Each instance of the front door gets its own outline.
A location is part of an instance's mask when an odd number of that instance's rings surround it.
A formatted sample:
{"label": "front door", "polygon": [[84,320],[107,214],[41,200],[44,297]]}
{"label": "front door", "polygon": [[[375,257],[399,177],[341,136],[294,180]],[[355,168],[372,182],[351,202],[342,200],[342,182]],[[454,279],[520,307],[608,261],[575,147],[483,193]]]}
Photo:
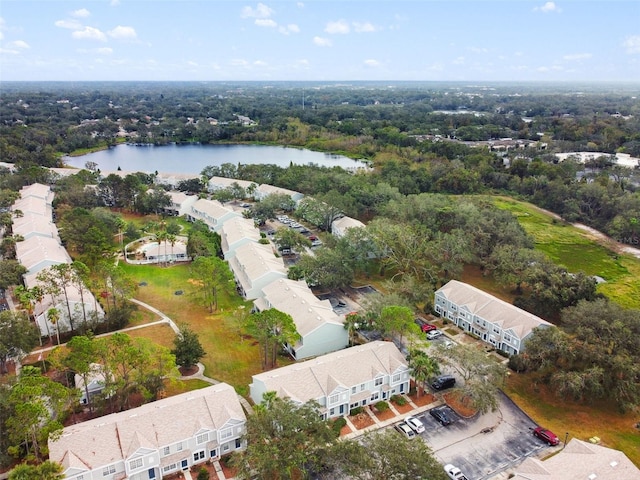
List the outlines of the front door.
{"label": "front door", "polygon": [[182,470],[184,470],[188,469],[188,461],[189,460],[185,459],[181,461],[181,466]]}
{"label": "front door", "polygon": [[149,479],[151,480],[156,479],[156,473],[155,468],[152,468],[148,470]]}

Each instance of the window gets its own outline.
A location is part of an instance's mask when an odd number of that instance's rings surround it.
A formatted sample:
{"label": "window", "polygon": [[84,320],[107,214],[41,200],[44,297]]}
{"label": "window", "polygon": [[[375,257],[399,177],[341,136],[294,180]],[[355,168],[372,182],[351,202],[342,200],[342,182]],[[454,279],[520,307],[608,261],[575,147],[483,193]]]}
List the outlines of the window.
{"label": "window", "polygon": [[171,447],[168,446],[164,447],[163,451],[163,455],[166,456],[170,454],[170,448]]}
{"label": "window", "polygon": [[220,435],[221,439],[227,439],[233,436],[233,430],[230,428],[223,430]]}
{"label": "window", "polygon": [[510,336],[505,334],[504,337],[503,336],[505,342],[511,342],[511,340]]}
{"label": "window", "polygon": [[441,306],[436,306],[435,310],[438,315],[441,315],[442,311],[440,307]]}
{"label": "window", "polygon": [[194,452],[193,457],[194,462],[196,462],[205,458],[205,454],[204,449],[203,451]]}
{"label": "window", "polygon": [[103,476],[107,476],[115,473],[116,470],[115,465],[111,465],[103,468]]}
{"label": "window", "polygon": [[168,465],[164,467],[163,468],[163,472],[169,472],[176,469],[177,468],[177,464],[173,463],[173,464]]}
{"label": "window", "polygon": [[241,448],[242,444],[240,439],[236,439],[236,449],[237,449]]}
{"label": "window", "polygon": [[142,458],[138,458],[131,461],[130,461],[129,465],[131,470],[134,470],[142,467],[143,465],[143,460]]}
{"label": "window", "polygon": [[379,392],[374,392],[371,397],[371,401],[376,401],[379,397]]}
{"label": "window", "polygon": [[339,394],[335,394],[330,396],[329,401],[330,404],[334,404],[339,402]]}
{"label": "window", "polygon": [[365,389],[365,385],[364,383],[360,385],[360,391],[364,391]]}
{"label": "window", "polygon": [[500,332],[500,329],[498,327],[494,326],[493,328],[493,332],[497,334],[501,333]]}
{"label": "window", "polygon": [[230,447],[229,444],[226,444],[222,446],[222,451],[225,452],[229,451]]}
{"label": "window", "polygon": [[82,474],[77,476],[76,475],[75,480],[84,480],[84,475]]}
{"label": "window", "polygon": [[196,443],[199,444],[206,443],[208,440],[208,432],[201,434],[196,437]]}
{"label": "window", "polygon": [[354,385],[351,389],[351,393],[354,394],[356,393],[357,389],[356,385],[355,387]]}
{"label": "window", "polygon": [[176,446],[176,451],[181,451],[183,448],[182,442],[179,442]]}
{"label": "window", "polygon": [[401,374],[397,373],[399,374],[394,374],[392,378],[392,382],[395,383],[399,382],[401,378]]}
{"label": "window", "polygon": [[383,379],[381,376],[380,378],[376,378],[375,381],[375,386],[379,386],[383,384]]}
{"label": "window", "polygon": [[215,458],[217,453],[215,449],[214,449],[210,451],[210,458]]}

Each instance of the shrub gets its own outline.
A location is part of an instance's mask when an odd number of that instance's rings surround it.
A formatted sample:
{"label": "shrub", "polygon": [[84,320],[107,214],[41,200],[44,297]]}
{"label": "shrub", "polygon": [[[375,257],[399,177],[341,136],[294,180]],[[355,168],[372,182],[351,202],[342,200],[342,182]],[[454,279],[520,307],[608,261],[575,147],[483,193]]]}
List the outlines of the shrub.
{"label": "shrub", "polygon": [[407,404],[407,401],[403,396],[399,395],[393,395],[390,400],[394,403],[400,406],[403,406]]}
{"label": "shrub", "polygon": [[388,403],[385,401],[379,401],[374,405],[376,409],[378,412],[382,412],[386,411],[390,408]]}
{"label": "shrub", "polygon": [[526,371],[526,362],[523,356],[518,354],[512,355],[509,359],[508,364],[508,368],[518,373]]}
{"label": "shrub", "polygon": [[343,417],[339,417],[332,422],[331,426],[332,430],[337,434],[335,435],[339,435],[341,430],[347,423],[346,419]]}
{"label": "shrub", "polygon": [[206,468],[202,467],[199,471],[197,476],[197,480],[209,480],[210,476],[209,473]]}
{"label": "shrub", "polygon": [[361,407],[357,407],[350,410],[350,416],[354,416],[359,414],[363,412],[365,408]]}

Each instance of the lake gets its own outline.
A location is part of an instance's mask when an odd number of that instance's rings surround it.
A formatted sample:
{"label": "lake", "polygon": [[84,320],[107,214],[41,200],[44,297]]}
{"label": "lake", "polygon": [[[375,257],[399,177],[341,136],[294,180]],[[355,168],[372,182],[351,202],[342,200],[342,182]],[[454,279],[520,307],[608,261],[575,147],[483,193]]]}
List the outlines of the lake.
{"label": "lake", "polygon": [[313,164],[326,167],[341,167],[348,170],[368,167],[365,163],[354,160],[344,156],[289,147],[252,145],[202,145],[198,144],[157,146],[135,145],[127,144],[77,157],[62,157],[67,166],[84,169],[87,162],[95,162],[101,171],[113,171],[119,168],[124,171],[158,172],[192,174],[200,174],[204,168],[211,165],[218,166],[225,163],[238,164],[273,164],[287,168],[290,164],[303,165]]}

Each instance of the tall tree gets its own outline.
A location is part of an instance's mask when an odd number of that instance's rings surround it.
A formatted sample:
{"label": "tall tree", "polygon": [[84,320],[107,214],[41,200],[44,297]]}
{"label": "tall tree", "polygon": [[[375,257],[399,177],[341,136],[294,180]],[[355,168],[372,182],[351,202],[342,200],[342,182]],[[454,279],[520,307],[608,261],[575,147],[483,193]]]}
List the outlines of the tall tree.
{"label": "tall tree", "polygon": [[8,311],[0,311],[0,374],[4,374],[8,373],[7,366],[7,361],[11,359],[19,360],[36,346],[40,337],[40,331],[23,313]]}
{"label": "tall tree", "polygon": [[319,406],[316,402],[312,401],[299,405],[290,400],[272,396],[268,403],[247,418],[244,440],[248,447],[242,452],[233,454],[233,462],[239,469],[237,476],[240,479],[254,478],[257,474],[262,480],[279,480],[305,478],[310,470],[319,468],[328,456],[329,447],[336,442],[337,434],[321,416]]}
{"label": "tall tree", "polygon": [[179,332],[174,339],[174,348],[171,353],[175,356],[177,365],[186,368],[196,365],[206,353],[199,340],[198,336],[186,323],[180,326]]}
{"label": "tall tree", "polygon": [[436,375],[440,373],[440,367],[436,359],[427,355],[427,353],[422,350],[416,350],[411,350],[409,365],[416,383],[417,391],[419,397],[424,391],[426,382],[427,382]]}
{"label": "tall tree", "polygon": [[31,457],[39,462],[47,452],[47,439],[53,437],[61,431],[62,427],[61,420],[63,413],[77,397],[69,389],[41,374],[38,368],[30,366],[23,366],[17,381],[11,390],[10,401],[14,410],[14,415],[6,422],[9,438],[11,442],[10,452],[17,456],[23,448],[27,453],[27,458]]}
{"label": "tall tree", "polygon": [[199,256],[191,263],[191,272],[199,286],[202,296],[203,301],[211,313],[215,312],[218,307],[218,298],[220,291],[230,291],[233,280],[233,275],[229,269],[228,265],[221,259],[217,257],[205,256]]}
{"label": "tall tree", "polygon": [[300,336],[297,331],[292,316],[273,308],[252,314],[247,317],[247,330],[258,342],[260,346],[262,369],[267,370],[276,367],[277,354],[281,345],[286,344],[293,345],[299,340]]}
{"label": "tall tree", "polygon": [[9,473],[8,480],[60,480],[64,479],[62,465],[48,460],[47,460],[38,465],[34,465],[25,463],[19,465],[13,468]]}

